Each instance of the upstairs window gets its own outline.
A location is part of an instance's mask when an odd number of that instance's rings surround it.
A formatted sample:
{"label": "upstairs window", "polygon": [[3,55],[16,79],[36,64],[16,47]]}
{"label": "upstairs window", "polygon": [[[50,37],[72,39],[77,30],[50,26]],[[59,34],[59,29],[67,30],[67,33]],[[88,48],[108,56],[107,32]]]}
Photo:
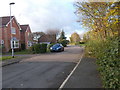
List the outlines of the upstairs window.
{"label": "upstairs window", "polygon": [[11,32],[12,34],[16,34],[16,30],[13,26]]}
{"label": "upstairs window", "polygon": [[28,31],[28,36],[29,38],[30,34]]}

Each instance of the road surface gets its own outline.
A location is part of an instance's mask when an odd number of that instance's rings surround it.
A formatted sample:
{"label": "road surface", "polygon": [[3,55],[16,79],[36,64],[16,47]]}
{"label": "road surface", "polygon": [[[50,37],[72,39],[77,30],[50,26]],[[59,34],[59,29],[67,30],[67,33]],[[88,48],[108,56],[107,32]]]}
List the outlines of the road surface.
{"label": "road surface", "polygon": [[64,52],[58,52],[46,54],[42,54],[28,58],[23,60],[19,63],[6,66],[2,68],[2,84],[3,88],[59,88],[59,87],[68,75],[72,70],[76,64],[79,60],[83,52],[83,49],[81,47],[73,46],[68,46],[70,47],[66,47]]}

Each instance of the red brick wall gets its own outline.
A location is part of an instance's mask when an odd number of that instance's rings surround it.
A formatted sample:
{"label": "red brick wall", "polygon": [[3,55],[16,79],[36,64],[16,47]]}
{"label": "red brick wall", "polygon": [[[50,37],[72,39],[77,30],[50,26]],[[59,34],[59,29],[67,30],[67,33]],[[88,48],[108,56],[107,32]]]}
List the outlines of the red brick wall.
{"label": "red brick wall", "polygon": [[25,43],[25,32],[23,31],[19,32],[22,34],[20,34],[21,38],[21,43]]}
{"label": "red brick wall", "polygon": [[31,34],[31,30],[30,27],[28,27],[25,33],[25,41],[26,49],[30,48],[28,46],[28,41],[32,41],[32,37],[28,36]]}
{"label": "red brick wall", "polygon": [[[10,22],[7,27],[1,28],[3,29],[2,32],[2,40],[4,40],[5,50],[5,52],[8,52],[11,48],[11,33],[10,26]],[[12,25],[16,30],[16,34],[12,35],[12,36],[18,38],[16,39],[20,41],[20,31],[16,21],[14,18],[12,21]],[[19,43],[19,47],[21,47],[20,44],[20,42]]]}

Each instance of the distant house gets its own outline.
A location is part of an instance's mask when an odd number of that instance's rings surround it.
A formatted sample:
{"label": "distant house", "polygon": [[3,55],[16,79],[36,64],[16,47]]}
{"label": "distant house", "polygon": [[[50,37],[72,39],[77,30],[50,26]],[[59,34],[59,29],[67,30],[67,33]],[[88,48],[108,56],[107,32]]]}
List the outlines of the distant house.
{"label": "distant house", "polygon": [[21,33],[20,31],[21,35],[21,48],[23,49],[27,49],[32,46],[32,40],[33,42],[32,38],[31,33],[32,35],[30,27],[27,23],[27,25],[20,25],[21,29]]}
{"label": "distant house", "polygon": [[20,32],[21,28],[16,19],[13,15],[11,18],[12,26],[12,31],[10,28],[10,16],[6,16],[4,17],[0,17],[0,24],[1,22],[0,29],[0,44],[2,45],[3,49],[1,49],[5,52],[7,52],[11,50],[12,46],[12,40],[14,40],[14,49],[20,49],[21,48],[20,37]]}
{"label": "distant house", "polygon": [[52,43],[56,43],[56,35],[45,34],[43,35],[38,39],[38,43],[48,43],[46,44]]}

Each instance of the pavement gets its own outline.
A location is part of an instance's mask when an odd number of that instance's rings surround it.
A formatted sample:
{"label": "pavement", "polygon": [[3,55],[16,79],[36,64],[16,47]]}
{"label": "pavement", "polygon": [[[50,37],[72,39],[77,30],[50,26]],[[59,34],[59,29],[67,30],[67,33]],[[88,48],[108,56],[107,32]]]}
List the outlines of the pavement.
{"label": "pavement", "polygon": [[[68,76],[76,65],[80,59],[82,54],[83,54],[83,48],[76,46],[70,46],[66,48],[64,52],[56,53],[42,54],[34,56],[30,56],[25,59],[21,59],[17,61],[19,62],[15,64],[7,65],[7,66],[2,68],[3,70],[3,81],[2,79],[3,84],[3,88],[58,88],[62,85],[64,81]],[[97,66],[95,63],[95,59],[91,58],[83,57],[80,63],[74,72],[65,84],[62,89],[64,90],[66,88],[102,88],[102,85],[99,73],[97,70]]]}
{"label": "pavement", "polygon": [[97,70],[97,65],[95,63],[96,59],[87,57],[83,57],[80,63],[74,72],[62,88],[64,88],[61,90],[64,90],[66,88],[102,88],[102,84],[99,73]]}

